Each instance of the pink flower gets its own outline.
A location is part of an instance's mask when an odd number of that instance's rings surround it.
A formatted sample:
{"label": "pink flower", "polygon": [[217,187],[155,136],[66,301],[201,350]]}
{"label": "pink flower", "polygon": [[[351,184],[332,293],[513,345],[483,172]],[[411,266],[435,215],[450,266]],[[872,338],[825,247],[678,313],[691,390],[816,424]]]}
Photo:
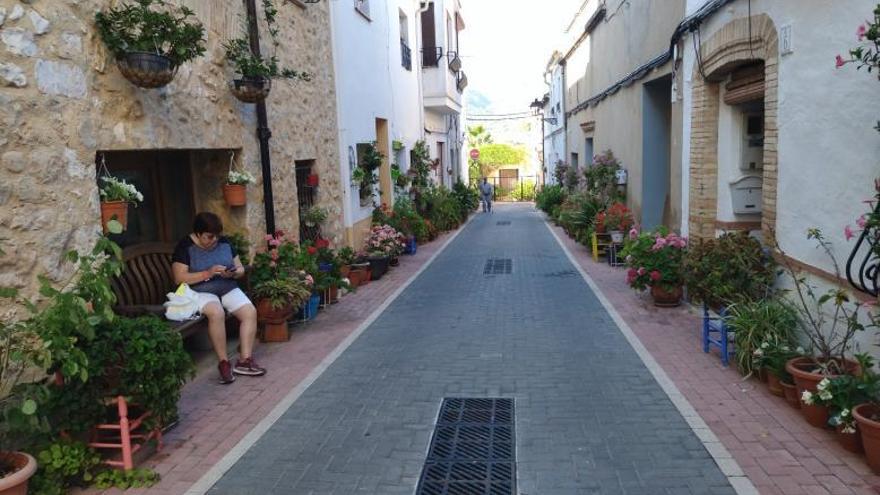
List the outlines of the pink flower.
{"label": "pink flower", "polygon": [[271,247],[276,247],[280,245],[280,241],[279,241],[275,239],[272,239],[268,242]]}
{"label": "pink flower", "polygon": [[637,273],[640,277],[641,276],[645,275],[647,271],[644,267],[640,267],[637,271]]}
{"label": "pink flower", "polygon": [[306,275],[305,279],[308,285],[313,285],[314,283],[314,278],[310,275]]}
{"label": "pink flower", "polygon": [[275,268],[277,265],[276,261],[272,260],[274,261],[270,261],[269,266],[273,268]]}
{"label": "pink flower", "polygon": [[666,247],[667,243],[667,239],[662,237],[658,236],[655,241],[655,243],[653,247],[652,246],[652,251],[658,251]]}
{"label": "pink flower", "polygon": [[865,229],[867,224],[867,214],[863,214],[862,216],[857,219],[857,224],[860,229]]}
{"label": "pink flower", "polygon": [[849,225],[847,225],[844,230],[844,234],[847,241],[851,240],[854,236],[854,233],[852,229]]}
{"label": "pink flower", "polygon": [[862,24],[858,26],[856,33],[858,41],[862,41],[866,34],[867,30],[866,25]]}
{"label": "pink flower", "polygon": [[839,68],[845,65],[846,63],[843,58],[839,55],[837,55],[836,58],[836,68]]}
{"label": "pink flower", "polygon": [[631,240],[635,240],[638,236],[638,231],[634,226],[629,232],[629,237]]}
{"label": "pink flower", "polygon": [[650,273],[650,277],[652,281],[656,282],[660,280],[662,276],[660,272],[656,270],[655,270]]}
{"label": "pink flower", "polygon": [[274,237],[270,234],[266,234],[264,237],[264,238],[266,241],[270,241],[274,240]]}
{"label": "pink flower", "polygon": [[636,270],[632,268],[628,270],[627,275],[627,283],[630,284],[636,279],[637,275],[637,274]]}

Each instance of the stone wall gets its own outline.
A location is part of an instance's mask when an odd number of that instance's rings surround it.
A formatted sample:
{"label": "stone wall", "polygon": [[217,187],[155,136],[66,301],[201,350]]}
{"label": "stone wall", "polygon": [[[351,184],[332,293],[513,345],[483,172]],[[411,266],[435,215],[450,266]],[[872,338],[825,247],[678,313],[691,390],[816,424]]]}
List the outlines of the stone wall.
{"label": "stone wall", "polygon": [[[244,25],[244,1],[174,0],[193,9],[206,28],[207,52],[202,58],[181,66],[173,83],[155,91],[137,88],[122,77],[94,29],[94,13],[120,2],[113,0],[0,0],[0,246],[7,254],[0,258],[0,286],[17,286],[33,293],[36,274],[45,273],[58,282],[69,269],[61,260],[65,250],[88,248],[100,231],[95,161],[101,150],[236,149],[238,164],[259,179],[250,189],[248,206],[232,211],[222,203],[220,187],[228,167],[228,151],[193,169],[195,205],[218,212],[230,225],[246,229],[257,246],[265,229],[255,106],[238,102],[227,88],[233,72],[225,63],[221,44],[225,39],[239,35]],[[323,232],[336,243],[342,240],[342,193],[339,176],[333,65],[327,1],[306,6],[293,2],[277,0],[280,46],[273,47],[261,22],[264,52],[277,54],[283,65],[311,73],[311,82],[276,81],[267,103],[271,140],[276,226],[294,234],[299,229],[294,160],[313,160],[321,181],[317,202],[332,212]]]}

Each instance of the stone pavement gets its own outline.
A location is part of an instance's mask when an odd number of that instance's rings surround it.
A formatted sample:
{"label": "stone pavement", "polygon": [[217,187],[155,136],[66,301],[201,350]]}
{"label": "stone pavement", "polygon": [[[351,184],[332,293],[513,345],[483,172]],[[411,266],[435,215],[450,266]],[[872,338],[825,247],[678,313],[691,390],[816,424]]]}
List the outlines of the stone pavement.
{"label": "stone pavement", "polygon": [[601,288],[603,293],[727,449],[762,495],[880,494],[880,477],[874,475],[861,457],[848,452],[837,444],[832,433],[808,426],[798,411],[793,409],[782,399],[771,395],[763,384],[755,380],[744,381],[735,369],[722,367],[717,353],[703,354],[700,344],[701,317],[691,308],[663,309],[655,308],[647,297],[638,297],[625,282],[625,273],[606,264],[593,262],[586,248],[567,238],[561,229],[553,227],[580,265]]}
{"label": "stone pavement", "polygon": [[[208,492],[214,494],[412,494],[418,480],[442,397],[515,397],[519,493],[534,495],[595,493],[610,494],[730,494],[735,492],[707,450],[654,379],[545,226],[541,215],[528,205],[499,206],[493,215],[479,215],[437,259],[307,390]],[[271,404],[245,395],[226,401],[227,410],[252,409],[255,422]],[[483,275],[487,258],[511,258],[512,274]],[[227,426],[236,433],[252,426],[235,417]],[[225,422],[225,410],[205,409],[220,422]],[[234,441],[222,441],[215,452],[224,453]]]}

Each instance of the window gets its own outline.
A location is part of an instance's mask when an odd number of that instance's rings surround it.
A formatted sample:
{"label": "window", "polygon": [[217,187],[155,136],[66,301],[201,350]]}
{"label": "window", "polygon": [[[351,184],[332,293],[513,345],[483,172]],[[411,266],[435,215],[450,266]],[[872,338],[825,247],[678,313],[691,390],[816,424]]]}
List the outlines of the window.
{"label": "window", "polygon": [[571,166],[575,169],[577,169],[579,165],[579,157],[578,153],[571,153]]}
{"label": "window", "polygon": [[401,64],[406,70],[411,71],[412,67],[411,54],[411,49],[409,45],[408,19],[405,13],[401,9],[399,12],[400,40],[401,48]]}
{"label": "window", "polygon": [[422,40],[422,67],[438,67],[439,61],[443,55],[442,47],[439,47],[437,37],[435,22],[434,8],[434,4],[432,1],[425,11],[421,13]]}
{"label": "window", "polygon": [[354,6],[355,10],[369,20],[370,18],[370,13],[369,0],[354,0]]}

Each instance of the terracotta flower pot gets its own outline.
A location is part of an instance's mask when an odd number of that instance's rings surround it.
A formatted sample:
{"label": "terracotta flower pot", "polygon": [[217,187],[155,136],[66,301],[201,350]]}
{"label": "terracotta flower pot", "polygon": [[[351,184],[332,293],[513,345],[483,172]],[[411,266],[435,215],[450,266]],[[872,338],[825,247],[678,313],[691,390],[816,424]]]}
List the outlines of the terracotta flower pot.
{"label": "terracotta flower pot", "polygon": [[800,409],[801,405],[799,396],[798,395],[797,388],[794,384],[786,383],[780,380],[780,384],[783,390],[785,398],[789,405],[796,409]]}
{"label": "terracotta flower pot", "polygon": [[842,447],[848,451],[858,454],[864,453],[864,451],[861,434],[859,432],[860,429],[857,424],[855,433],[846,433],[842,432],[843,427],[841,426],[836,427],[836,436],[837,440]]}
{"label": "terracotta flower pot", "polygon": [[290,337],[290,333],[287,321],[275,322],[271,323],[267,322],[264,325],[261,341],[265,343],[276,343],[289,341]]}
{"label": "terracotta flower pot", "polygon": [[767,381],[768,389],[772,394],[780,397],[784,397],[784,390],[778,377],[772,372],[768,370],[767,375]]}
{"label": "terracotta flower pot", "polygon": [[880,420],[880,407],[873,404],[861,404],[853,409],[852,414],[857,423],[866,458],[868,464],[876,473],[880,473]]}
{"label": "terracotta flower pot", "polygon": [[108,201],[100,203],[101,211],[101,217],[102,227],[105,234],[108,232],[107,224],[112,219],[117,220],[122,226],[124,231],[127,227],[127,220],[128,202],[124,201]]}
{"label": "terracotta flower pot", "polygon": [[37,469],[37,462],[33,457],[25,453],[0,451],[0,462],[13,466],[15,471],[8,475],[0,479],[0,495],[26,495],[28,487],[28,481],[33,476]]}
{"label": "terracotta flower pot", "polygon": [[347,277],[351,286],[356,288],[362,284],[364,280],[365,274],[365,270],[361,269],[356,270],[352,269],[349,273]]}
{"label": "terracotta flower pot", "polygon": [[349,278],[349,275],[351,271],[351,267],[349,265],[345,265],[340,267],[340,273],[343,278]]}
{"label": "terracotta flower pot", "polygon": [[235,207],[245,206],[247,201],[246,194],[246,186],[238,184],[223,184],[223,196],[228,206]]}
{"label": "terracotta flower pot", "polygon": [[274,308],[268,299],[259,299],[256,306],[258,316],[258,320],[261,322],[274,324],[285,323],[290,317],[293,312],[293,308],[289,304],[281,308]]}
{"label": "terracotta flower pot", "polygon": [[[809,357],[799,357],[788,361],[786,364],[786,369],[793,377],[797,390],[798,398],[802,397],[804,391],[808,391],[812,393],[816,393],[818,383],[828,376],[812,371],[815,366],[815,361]],[[802,403],[801,410],[804,417],[810,425],[821,428],[826,428],[829,415],[827,407],[815,405],[810,405]],[[857,375],[861,372],[858,363],[849,361],[845,364],[845,368],[851,373]]]}
{"label": "terracotta flower pot", "polygon": [[668,291],[657,285],[651,287],[651,295],[654,301],[654,305],[658,307],[676,307],[680,305],[683,292],[683,288],[680,286],[674,288]]}

